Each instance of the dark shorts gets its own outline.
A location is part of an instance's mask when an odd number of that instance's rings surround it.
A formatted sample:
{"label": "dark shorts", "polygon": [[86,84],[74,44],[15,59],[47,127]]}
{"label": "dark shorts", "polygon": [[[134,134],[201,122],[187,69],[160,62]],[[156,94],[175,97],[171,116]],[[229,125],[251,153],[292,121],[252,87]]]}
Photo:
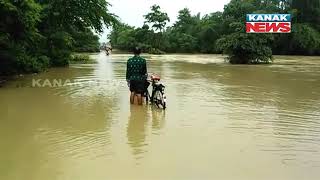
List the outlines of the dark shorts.
{"label": "dark shorts", "polygon": [[137,93],[138,94],[143,94],[146,90],[145,86],[146,82],[146,81],[130,80],[130,91],[133,92]]}

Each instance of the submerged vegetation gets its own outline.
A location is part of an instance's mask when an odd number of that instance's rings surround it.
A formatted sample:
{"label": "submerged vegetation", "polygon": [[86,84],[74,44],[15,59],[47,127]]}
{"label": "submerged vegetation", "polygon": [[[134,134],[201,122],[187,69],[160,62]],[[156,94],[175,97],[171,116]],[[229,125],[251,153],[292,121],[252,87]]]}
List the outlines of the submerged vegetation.
{"label": "submerged vegetation", "polygon": [[98,36],[92,32],[102,33],[104,24],[110,26],[117,21],[114,15],[108,13],[108,3],[104,0],[79,0],[75,1],[63,0],[0,0],[0,11],[1,15],[0,28],[0,76],[8,75],[18,73],[24,73],[39,72],[51,66],[67,66],[72,58],[71,53],[75,51],[78,52],[93,52],[99,50]]}
{"label": "submerged vegetation", "polygon": [[[135,45],[141,46],[144,51],[150,53],[161,54],[165,52],[172,53],[224,53],[228,55],[228,59],[230,63],[244,64],[253,63],[268,63],[272,61],[272,54],[291,55],[320,55],[320,4],[319,0],[232,0],[225,7],[223,12],[215,12],[201,16],[201,14],[192,15],[189,9],[185,8],[179,11],[177,21],[172,26],[168,27],[166,25],[169,19],[166,13],[161,11],[160,7],[156,5],[151,7],[151,12],[145,15],[146,23],[141,27],[133,27],[122,23],[113,28],[113,30],[109,37],[114,48],[124,50],[128,50]],[[284,34],[249,34],[245,33],[245,15],[251,13],[287,13],[292,14],[292,33]]]}
{"label": "submerged vegetation", "polygon": [[73,64],[79,64],[77,63],[84,64],[88,64],[95,63],[95,61],[91,58],[90,57],[88,54],[84,53],[78,53],[80,54],[75,54],[71,55],[70,63]]}

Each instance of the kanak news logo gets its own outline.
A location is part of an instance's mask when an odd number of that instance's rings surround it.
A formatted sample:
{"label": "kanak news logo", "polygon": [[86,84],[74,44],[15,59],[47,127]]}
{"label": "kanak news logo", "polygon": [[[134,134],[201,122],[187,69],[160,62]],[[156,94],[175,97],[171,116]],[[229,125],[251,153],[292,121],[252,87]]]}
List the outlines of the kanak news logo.
{"label": "kanak news logo", "polygon": [[247,14],[246,17],[246,32],[249,33],[290,33],[291,31],[291,15],[289,14]]}

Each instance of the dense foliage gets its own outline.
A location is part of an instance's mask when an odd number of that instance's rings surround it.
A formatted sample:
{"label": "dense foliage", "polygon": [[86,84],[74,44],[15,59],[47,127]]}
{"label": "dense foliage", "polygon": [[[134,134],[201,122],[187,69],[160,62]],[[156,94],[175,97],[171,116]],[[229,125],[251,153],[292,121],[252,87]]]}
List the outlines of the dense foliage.
{"label": "dense foliage", "polygon": [[99,50],[100,42],[99,44],[99,39],[98,35],[96,35],[88,28],[85,29],[81,31],[73,31],[71,34],[71,35],[74,40],[73,47],[73,51],[78,52],[98,52]]}
{"label": "dense foliage", "polygon": [[[141,46],[145,52],[156,53],[168,52],[169,53],[224,53],[228,55],[228,60],[232,63],[268,63],[272,61],[272,54],[283,54],[316,55],[320,55],[320,0],[232,0],[225,7],[223,12],[216,12],[202,16],[200,14],[192,15],[189,9],[185,8],[179,11],[177,21],[170,27],[166,27],[166,22],[170,19],[166,17],[166,13],[162,12],[159,6],[155,5],[151,7],[151,12],[144,16],[147,23],[141,27],[132,27],[125,24],[120,24],[114,28],[109,37],[114,48],[124,50],[128,50],[136,45]],[[284,34],[249,34],[245,33],[245,15],[251,13],[289,13],[293,15],[292,24],[292,33]],[[151,14],[159,16],[151,18]],[[162,20],[156,24],[157,20]]]}
{"label": "dense foliage", "polygon": [[15,73],[32,72],[38,72],[43,70],[50,66],[66,66],[71,58],[71,51],[97,51],[99,47],[97,36],[93,34],[92,29],[98,33],[102,32],[104,24],[108,26],[117,21],[114,16],[108,12],[108,3],[104,0],[9,0],[0,0],[0,13],[1,17],[0,24],[0,75],[7,75]]}

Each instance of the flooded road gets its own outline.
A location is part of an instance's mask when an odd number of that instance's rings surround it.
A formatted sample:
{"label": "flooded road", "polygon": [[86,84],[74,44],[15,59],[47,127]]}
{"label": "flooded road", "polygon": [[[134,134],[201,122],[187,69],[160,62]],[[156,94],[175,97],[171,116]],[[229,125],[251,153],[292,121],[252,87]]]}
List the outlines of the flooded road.
{"label": "flooded road", "polygon": [[0,180],[78,180],[135,179],[139,180],[162,179],[173,179],[270,180],[317,180],[320,176],[320,57],[277,56],[273,65],[230,65],[224,62],[223,57],[218,55],[181,55],[147,56],[148,71],[160,74],[166,89],[168,108],[164,111],[151,106],[130,106],[128,89],[125,80],[126,59],[131,55],[125,54],[116,54],[106,57],[104,53],[91,55],[97,60],[97,64],[73,65],[68,68],[55,68],[38,75],[29,75],[10,82],[0,89]]}

